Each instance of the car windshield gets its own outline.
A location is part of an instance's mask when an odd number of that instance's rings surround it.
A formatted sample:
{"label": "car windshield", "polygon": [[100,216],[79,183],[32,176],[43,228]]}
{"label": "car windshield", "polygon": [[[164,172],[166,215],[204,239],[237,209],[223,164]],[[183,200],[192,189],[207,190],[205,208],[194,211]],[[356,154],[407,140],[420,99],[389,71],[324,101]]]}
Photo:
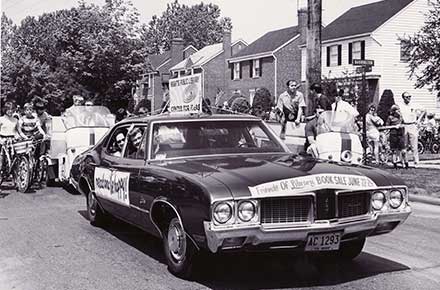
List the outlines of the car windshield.
{"label": "car windshield", "polygon": [[163,159],[176,157],[191,156],[226,154],[261,153],[280,152],[286,152],[283,147],[273,136],[261,121],[245,121],[241,120],[233,121],[221,121],[217,120],[209,121],[197,121],[154,123],[153,128],[153,134],[151,150],[151,159]]}
{"label": "car windshield", "polygon": [[114,115],[110,113],[109,109],[103,106],[75,106],[70,108],[65,112],[64,117],[64,123],[67,129],[78,127],[110,127],[114,125],[115,121]]}
{"label": "car windshield", "polygon": [[319,116],[317,122],[317,131],[318,135],[321,134],[330,132],[349,133],[358,133],[358,129],[355,123],[353,116],[347,112],[323,111]]}

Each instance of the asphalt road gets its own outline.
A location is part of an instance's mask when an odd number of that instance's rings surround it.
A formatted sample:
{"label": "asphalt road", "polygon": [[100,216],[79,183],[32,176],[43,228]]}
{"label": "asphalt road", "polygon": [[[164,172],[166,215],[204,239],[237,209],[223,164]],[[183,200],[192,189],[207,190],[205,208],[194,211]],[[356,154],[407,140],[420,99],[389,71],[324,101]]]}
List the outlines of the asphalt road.
{"label": "asphalt road", "polygon": [[302,257],[295,257],[289,254],[226,255],[207,258],[193,281],[184,281],[169,274],[164,263],[160,241],[124,223],[115,221],[105,228],[93,228],[86,218],[84,197],[70,194],[61,188],[53,187],[25,194],[9,191],[4,186],[0,201],[0,290],[101,289],[292,289],[440,289],[440,207],[413,202],[413,213],[404,225],[388,235],[369,238],[362,254],[352,262],[340,263],[317,263]]}

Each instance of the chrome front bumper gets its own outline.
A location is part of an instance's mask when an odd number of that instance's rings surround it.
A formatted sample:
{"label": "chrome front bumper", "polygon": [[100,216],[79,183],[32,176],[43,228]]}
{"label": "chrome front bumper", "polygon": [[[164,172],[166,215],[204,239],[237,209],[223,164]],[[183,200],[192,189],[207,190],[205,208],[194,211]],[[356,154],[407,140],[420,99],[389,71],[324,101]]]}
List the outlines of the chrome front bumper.
{"label": "chrome front bumper", "polygon": [[[342,232],[342,241],[347,240],[347,237],[353,238],[357,234],[361,235],[367,233],[367,235],[372,235],[383,234],[391,231],[398,225],[402,223],[407,219],[411,212],[411,207],[408,205],[403,209],[393,212],[369,214],[361,217],[346,219],[340,219],[321,221],[316,221],[313,223],[297,225],[293,224],[280,225],[276,224],[266,225],[257,224],[253,225],[232,225],[229,227],[214,227],[211,222],[207,221],[204,222],[205,233],[208,247],[211,252],[215,253],[220,249],[224,250],[233,248],[238,249],[248,246],[259,246],[257,245],[285,242],[296,242],[297,245],[305,244],[308,235],[312,233],[333,232]],[[226,247],[223,242],[235,238],[242,238],[240,244],[232,247]],[[389,227],[386,225],[394,225]]]}

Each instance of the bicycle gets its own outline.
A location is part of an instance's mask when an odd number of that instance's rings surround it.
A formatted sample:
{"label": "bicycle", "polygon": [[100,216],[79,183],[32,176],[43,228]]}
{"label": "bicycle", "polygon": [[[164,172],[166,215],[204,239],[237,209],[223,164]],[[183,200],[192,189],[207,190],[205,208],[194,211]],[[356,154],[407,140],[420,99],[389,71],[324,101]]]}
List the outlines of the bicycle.
{"label": "bicycle", "polygon": [[18,191],[25,193],[27,191],[31,183],[32,177],[33,161],[33,157],[35,146],[31,140],[5,139],[7,140],[1,144],[0,153],[2,156],[2,164],[0,164],[0,186],[5,178],[8,178],[12,175],[13,180]]}

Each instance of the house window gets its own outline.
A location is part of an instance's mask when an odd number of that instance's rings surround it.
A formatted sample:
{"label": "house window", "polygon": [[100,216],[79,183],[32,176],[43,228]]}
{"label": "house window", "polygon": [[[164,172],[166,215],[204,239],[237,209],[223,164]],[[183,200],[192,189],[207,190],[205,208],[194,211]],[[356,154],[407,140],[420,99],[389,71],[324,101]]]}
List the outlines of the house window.
{"label": "house window", "polygon": [[262,76],[261,63],[261,59],[256,59],[251,61],[251,68],[250,73],[251,71],[251,77],[254,78],[260,77]]}
{"label": "house window", "polygon": [[202,73],[202,69],[200,68],[196,68],[192,71],[194,71],[194,74]]}
{"label": "house window", "polygon": [[342,45],[335,45],[331,46],[328,46],[327,49],[327,66],[337,66],[341,65],[342,47]]}
{"label": "house window", "polygon": [[349,42],[348,50],[349,50],[348,54],[349,60],[348,58],[348,63],[351,64],[353,63],[353,59],[361,59],[361,60],[365,59],[365,42],[364,40],[362,41],[358,41],[350,43]]}
{"label": "house window", "polygon": [[241,78],[241,67],[239,62],[235,62],[237,63],[234,63],[233,68],[233,80],[236,80]]}
{"label": "house window", "polygon": [[400,61],[404,62],[408,62],[410,59],[410,49],[409,44],[407,40],[401,40],[400,45]]}

